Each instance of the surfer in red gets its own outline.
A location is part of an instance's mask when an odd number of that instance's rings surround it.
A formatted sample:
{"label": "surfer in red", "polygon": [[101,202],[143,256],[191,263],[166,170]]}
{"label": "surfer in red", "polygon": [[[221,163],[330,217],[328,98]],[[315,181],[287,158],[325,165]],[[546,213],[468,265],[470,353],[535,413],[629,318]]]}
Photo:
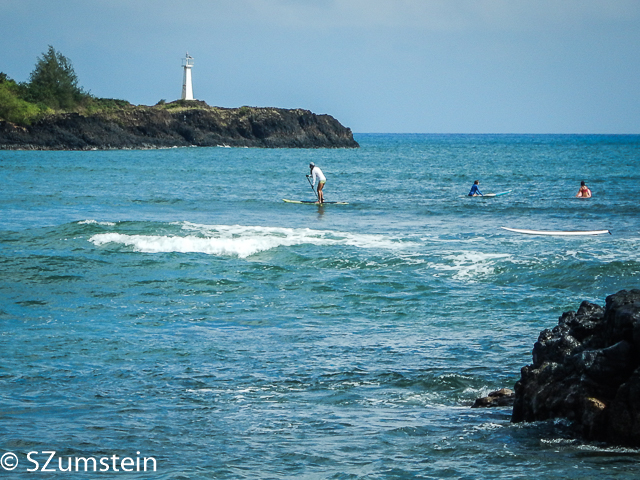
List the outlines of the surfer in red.
{"label": "surfer in red", "polygon": [[589,198],[593,195],[592,194],[590,190],[586,185],[584,181],[581,181],[581,185],[576,197],[581,198]]}

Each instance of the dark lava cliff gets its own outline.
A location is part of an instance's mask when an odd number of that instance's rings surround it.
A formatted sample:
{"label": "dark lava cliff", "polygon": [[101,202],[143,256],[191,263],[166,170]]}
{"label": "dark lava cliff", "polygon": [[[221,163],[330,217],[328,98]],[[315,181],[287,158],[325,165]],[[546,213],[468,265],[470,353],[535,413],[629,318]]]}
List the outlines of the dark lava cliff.
{"label": "dark lava cliff", "polygon": [[330,115],[318,115],[303,109],[289,109],[244,107],[233,109],[211,107],[201,101],[179,101],[174,103],[152,106],[131,106],[90,114],[69,113],[50,116],[26,127],[19,126],[6,122],[0,122],[0,149],[69,150],[163,148],[178,146],[222,146],[278,148],[359,148],[350,129],[342,125]]}
{"label": "dark lava cliff", "polygon": [[554,418],[567,418],[584,438],[640,447],[640,290],[623,290],[606,298],[605,308],[585,301],[576,312],[566,312],[560,318],[557,325],[551,330],[543,330],[533,348],[533,364],[522,368],[521,379],[515,384],[515,398],[512,421],[536,421]]}

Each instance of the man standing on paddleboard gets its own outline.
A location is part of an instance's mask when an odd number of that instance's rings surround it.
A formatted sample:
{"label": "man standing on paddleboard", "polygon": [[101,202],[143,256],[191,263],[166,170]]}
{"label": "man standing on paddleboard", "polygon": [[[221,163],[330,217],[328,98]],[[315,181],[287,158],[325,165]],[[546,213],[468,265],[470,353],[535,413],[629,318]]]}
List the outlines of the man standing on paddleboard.
{"label": "man standing on paddleboard", "polygon": [[[313,182],[312,187],[315,187],[316,179],[318,179],[318,185],[317,190],[318,200],[320,204],[324,203],[323,188],[326,182],[326,178],[320,168],[316,166],[312,161],[309,165]],[[306,176],[309,177],[309,175]]]}

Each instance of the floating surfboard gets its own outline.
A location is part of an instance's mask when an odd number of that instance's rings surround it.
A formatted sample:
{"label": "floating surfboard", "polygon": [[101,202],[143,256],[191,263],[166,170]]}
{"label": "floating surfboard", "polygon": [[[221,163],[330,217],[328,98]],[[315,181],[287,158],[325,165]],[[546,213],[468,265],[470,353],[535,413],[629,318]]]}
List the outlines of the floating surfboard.
{"label": "floating surfboard", "polygon": [[508,194],[512,192],[512,190],[507,190],[509,191],[506,191],[498,193],[493,193],[485,194],[482,196],[487,197],[493,197],[500,196]]}
{"label": "floating surfboard", "polygon": [[470,197],[471,198],[491,198],[508,194],[512,192],[512,190],[502,192],[498,193],[490,193],[482,195],[471,196],[467,195],[461,195],[460,198]]}
{"label": "floating surfboard", "polygon": [[505,227],[500,227],[503,229],[514,232],[518,233],[534,235],[561,236],[567,236],[590,235],[598,235],[607,233],[611,234],[610,230],[602,230],[580,231],[544,231],[534,230],[520,229],[516,229]]}
{"label": "floating surfboard", "polygon": [[296,200],[284,199],[282,200],[287,203],[302,204],[323,205],[329,204],[342,205],[348,205],[348,203],[346,202],[336,202],[334,201],[324,202],[321,204],[317,201]]}

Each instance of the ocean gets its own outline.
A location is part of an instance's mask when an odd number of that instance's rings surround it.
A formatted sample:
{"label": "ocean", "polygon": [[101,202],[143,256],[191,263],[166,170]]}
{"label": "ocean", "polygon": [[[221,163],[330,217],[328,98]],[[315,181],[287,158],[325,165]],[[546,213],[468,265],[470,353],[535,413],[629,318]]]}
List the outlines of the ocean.
{"label": "ocean", "polygon": [[[622,289],[640,288],[640,135],[457,135],[355,134],[361,149],[308,149],[188,148],[133,151],[0,151],[0,353],[0,477],[5,478],[44,478],[267,479],[637,479],[640,451],[574,440],[565,421],[510,424],[511,408],[470,409],[473,400],[501,387],[513,388],[541,330],[555,326],[560,315],[587,300],[604,306],[605,297]],[[325,199],[349,205],[286,204],[282,199],[314,200],[315,195],[305,177],[311,160],[326,174]],[[509,232],[499,227],[547,230],[611,230],[611,236],[539,237]],[[483,193],[513,191],[492,199],[465,196],[476,178]],[[574,198],[583,179],[594,194],[590,200]]]}

